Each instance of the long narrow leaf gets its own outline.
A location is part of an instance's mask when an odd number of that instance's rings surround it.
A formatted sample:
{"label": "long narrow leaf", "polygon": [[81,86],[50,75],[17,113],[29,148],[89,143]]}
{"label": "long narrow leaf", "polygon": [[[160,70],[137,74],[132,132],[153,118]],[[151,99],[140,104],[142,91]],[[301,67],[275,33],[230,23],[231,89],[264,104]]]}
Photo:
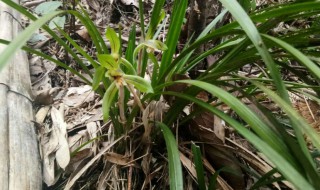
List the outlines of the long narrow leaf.
{"label": "long narrow leaf", "polygon": [[[52,57],[41,52],[33,49],[23,45],[22,50],[29,52],[29,53],[37,55],[52,62],[65,69],[68,70],[75,75],[76,75],[80,78],[86,83],[89,85],[91,85],[91,82],[77,71],[71,67],[70,67],[66,64],[53,58]],[[6,40],[0,39],[0,43],[8,45],[10,42]]]}
{"label": "long narrow leaf", "polygon": [[204,172],[203,164],[201,154],[200,147],[196,145],[192,142],[191,146],[194,160],[197,176],[197,181],[199,190],[206,190],[204,175],[205,175]]}
{"label": "long narrow leaf", "polygon": [[103,117],[104,121],[107,121],[109,117],[109,115],[111,104],[112,104],[117,91],[119,90],[117,88],[114,81],[108,88],[105,93],[103,99],[102,107],[103,113]]}
{"label": "long narrow leaf", "polygon": [[63,13],[62,11],[56,11],[58,12],[54,12],[47,14],[36,21],[30,25],[14,39],[12,41],[7,47],[0,55],[0,69],[14,56],[16,51],[23,47],[30,38],[34,32],[47,22],[53,18]]}
{"label": "long narrow leaf", "polygon": [[161,11],[163,6],[165,2],[165,0],[157,0],[154,5],[153,8],[151,18],[150,25],[148,29],[147,36],[146,34],[146,39],[151,39],[153,34],[154,34],[155,31],[159,22],[159,20],[161,17]]}
{"label": "long narrow leaf", "polygon": [[[270,127],[266,125],[266,123],[262,120],[251,110],[246,106],[239,100],[232,95],[218,87],[214,85],[205,82],[192,80],[181,80],[176,82],[190,84],[198,87],[207,91],[218,98],[229,106],[245,121],[246,121],[259,136],[261,138],[272,147],[279,152],[286,153],[288,151],[283,141],[272,131]],[[289,154],[286,158],[290,158]]]}
{"label": "long narrow leaf", "polygon": [[270,74],[274,80],[274,82],[280,95],[286,102],[290,102],[288,94],[284,85],[282,81],[280,73],[274,62],[267,49],[257,29],[252,21],[245,11],[244,11],[239,3],[235,0],[220,0],[222,3],[230,12],[238,22],[239,24],[245,32],[256,48],[264,61],[270,72]]}
{"label": "long narrow leaf", "polygon": [[57,27],[57,28],[62,35],[71,43],[69,44],[72,44],[77,51],[89,61],[94,68],[98,68],[98,65],[94,59],[81,47],[65,32],[58,26]]}
{"label": "long narrow leaf", "polygon": [[133,75],[125,75],[124,73],[123,77],[126,82],[133,85],[139,90],[142,92],[151,93],[153,93],[153,89],[150,82],[141,77]]}
{"label": "long narrow leaf", "polygon": [[304,133],[309,137],[310,137],[312,143],[319,149],[320,147],[320,138],[316,131],[293,109],[291,105],[286,102],[277,95],[275,93],[264,86],[256,82],[252,83],[262,90],[280,107],[285,111],[290,119],[293,128],[295,132],[295,135],[297,139],[300,146],[299,148],[300,148],[302,154],[297,156],[299,156],[299,160],[304,167],[309,177],[315,186],[320,186],[320,182],[319,180],[320,176],[317,170],[312,158],[310,154],[303,135]]}
{"label": "long narrow leaf", "polygon": [[299,130],[306,133],[310,138],[312,142],[317,148],[318,149],[320,149],[320,138],[316,131],[293,109],[289,104],[285,102],[278,96],[273,92],[267,88],[257,82],[253,82],[252,80],[252,82],[267,94],[272,100],[276,102],[278,106],[282,108],[288,115],[291,120],[298,126],[295,130]]}
{"label": "long narrow leaf", "polygon": [[[161,64],[159,70],[159,78],[162,79],[165,72],[168,68],[171,63],[174,54],[176,49],[177,44],[181,30],[181,26],[182,26],[188,3],[188,1],[184,0],[175,0],[174,3],[173,7],[173,11],[171,20],[168,33],[165,45],[166,44],[168,48],[164,53],[162,57]],[[163,81],[158,80],[158,84],[161,84]]]}
{"label": "long narrow leaf", "polygon": [[312,62],[307,56],[300,52],[300,51],[289,44],[281,40],[271,36],[264,34],[262,36],[267,39],[278,45],[287,51],[297,60],[303,65],[307,67],[312,74],[319,79],[320,79],[320,70],[319,66]]}
{"label": "long narrow leaf", "polygon": [[[210,32],[217,24],[225,15],[227,12],[227,10],[225,9],[212,21],[211,22],[200,34],[197,38],[196,41],[200,40],[202,38]],[[193,52],[192,50],[189,54],[185,56],[185,59],[181,60],[176,69],[176,73],[177,71],[181,73],[183,73],[182,74],[186,72],[185,70],[181,72],[180,71],[180,70],[187,62],[191,56]]]}
{"label": "long narrow leaf", "polygon": [[181,164],[180,159],[179,151],[176,142],[175,138],[170,130],[165,124],[161,123],[157,123],[157,124],[161,129],[165,140],[168,153],[169,167],[170,187],[171,190],[183,190],[183,181]]}
{"label": "long narrow leaf", "polygon": [[120,49],[120,40],[118,36],[114,30],[115,29],[113,29],[109,27],[108,27],[106,31],[106,37],[109,41],[111,46],[111,53],[114,54],[118,54]]}
{"label": "long narrow leaf", "polygon": [[244,126],[240,124],[235,120],[223,112],[209,104],[199,100],[194,97],[179,93],[171,92],[167,92],[164,94],[168,94],[172,95],[189,100],[193,102],[218,116],[235,129],[245,138],[265,155],[279,170],[286,178],[288,180],[298,189],[303,189],[314,190],[315,188],[301,175],[299,171],[294,168],[290,163],[283,155],[282,153],[277,151],[263,140],[250,131]]}

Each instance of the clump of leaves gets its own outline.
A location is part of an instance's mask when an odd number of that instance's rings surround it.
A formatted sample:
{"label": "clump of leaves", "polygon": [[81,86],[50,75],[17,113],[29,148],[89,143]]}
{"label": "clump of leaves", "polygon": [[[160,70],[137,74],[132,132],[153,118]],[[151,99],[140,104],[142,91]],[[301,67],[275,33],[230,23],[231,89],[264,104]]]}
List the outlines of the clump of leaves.
{"label": "clump of leaves", "polygon": [[[294,110],[289,97],[290,92],[302,94],[315,101],[319,102],[319,93],[318,82],[320,78],[320,70],[318,66],[318,27],[316,23],[320,9],[320,3],[315,1],[298,1],[262,8],[257,8],[250,3],[241,1],[244,8],[235,0],[220,0],[223,6],[231,13],[234,21],[215,29],[220,18],[224,17],[226,10],[213,20],[194,42],[188,45],[174,58],[188,3],[184,0],[178,0],[174,1],[168,32],[164,44],[156,40],[157,29],[161,31],[162,25],[164,0],[157,0],[153,9],[149,26],[145,30],[142,1],[139,6],[142,34],[141,42],[135,47],[135,40],[130,40],[124,58],[119,37],[113,29],[108,28],[105,34],[111,45],[111,54],[95,26],[85,12],[68,11],[54,12],[38,19],[21,7],[11,1],[2,0],[6,3],[35,21],[17,39],[13,40],[6,50],[1,55],[0,62],[2,66],[13,54],[17,50],[21,48],[50,60],[80,76],[98,92],[103,96],[104,121],[110,117],[114,126],[131,126],[135,120],[140,120],[139,115],[152,101],[162,102],[162,95],[168,95],[176,97],[169,109],[157,123],[151,119],[145,123],[145,128],[159,126],[163,132],[168,151],[170,182],[170,189],[183,189],[183,174],[179,157],[180,152],[176,145],[174,137],[170,128],[177,127],[178,123],[188,123],[194,115],[201,114],[200,110],[193,110],[187,115],[183,110],[187,107],[195,104],[204,110],[219,117],[261,152],[275,166],[269,173],[260,173],[260,179],[254,187],[269,185],[273,182],[288,180],[296,189],[315,189],[320,186],[320,179],[315,159],[308,148],[304,136],[307,135],[316,149],[320,149],[320,141],[319,136],[303,117]],[[90,56],[66,34],[59,30],[77,50],[84,57],[89,61],[94,68],[93,74],[63,40],[53,31],[44,24],[55,16],[67,13],[72,14],[78,18],[88,30],[96,47],[98,62],[94,57]],[[34,30],[43,27],[63,47],[69,52],[92,78],[92,82],[84,77],[77,71],[45,54],[23,46]],[[175,76],[185,74],[208,56],[214,54],[219,58],[210,66],[196,80],[173,80]],[[289,133],[275,114],[269,112],[257,96],[262,94],[282,109],[293,133]],[[280,23],[291,23],[298,19],[306,20],[311,19],[312,27],[305,29],[287,30],[270,36],[270,32],[277,28]],[[199,188],[204,189],[206,185],[212,187],[215,182],[206,183],[203,179],[198,149],[192,148],[195,158]],[[200,54],[194,53],[196,49],[210,41],[219,42],[215,46]],[[245,76],[239,72],[249,65],[252,70],[258,68],[258,76],[249,72]],[[219,105],[226,105],[228,109],[241,118],[241,121],[220,109]],[[153,70],[150,77],[151,81],[145,79],[147,65],[153,63]],[[204,91],[211,96],[205,101],[195,97],[200,91]],[[129,110],[125,105],[129,102],[128,94],[132,95],[136,104]],[[183,91],[168,90],[178,84],[185,84]],[[294,81],[283,77],[284,70],[299,80]],[[161,57],[155,56],[155,50],[164,51]],[[216,179],[217,173],[210,173],[211,179]],[[130,39],[135,39],[135,30],[133,29]],[[299,65],[299,70],[294,68],[292,62]],[[118,93],[118,105],[113,103]],[[125,134],[126,130],[120,130],[118,135]],[[277,172],[282,178],[273,178]],[[98,85],[103,82],[104,89]],[[8,44],[4,39],[0,42]],[[114,116],[110,112],[119,114]],[[239,96],[234,96],[237,91]],[[259,111],[254,111],[253,107]]]}

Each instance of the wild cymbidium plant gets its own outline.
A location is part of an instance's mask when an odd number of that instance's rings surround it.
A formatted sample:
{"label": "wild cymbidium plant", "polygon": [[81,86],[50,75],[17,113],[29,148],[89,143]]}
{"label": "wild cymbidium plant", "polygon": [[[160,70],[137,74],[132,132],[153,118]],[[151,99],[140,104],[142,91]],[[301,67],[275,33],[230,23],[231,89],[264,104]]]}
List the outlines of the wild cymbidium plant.
{"label": "wild cymbidium plant", "polygon": [[[111,118],[116,131],[118,121],[128,126],[136,121],[143,110],[154,101],[160,101],[162,95],[174,96],[176,99],[156,125],[160,127],[164,135],[168,153],[170,189],[183,189],[184,180],[180,161],[181,155],[171,128],[175,126],[181,127],[195,116],[200,114],[204,110],[222,119],[262,153],[272,164],[273,169],[265,173],[259,173],[257,182],[252,188],[288,181],[297,189],[317,189],[320,185],[320,178],[315,154],[310,153],[305,138],[307,136],[316,149],[320,149],[319,135],[315,131],[293,107],[289,97],[289,93],[297,93],[320,103],[319,37],[319,27],[320,1],[294,1],[278,5],[257,8],[251,4],[255,1],[244,0],[240,2],[245,5],[245,11],[236,0],[220,0],[225,9],[207,26],[194,42],[190,43],[178,54],[176,49],[188,4],[187,0],[175,0],[172,7],[168,31],[166,31],[164,44],[156,40],[157,34],[166,25],[162,8],[166,0],[157,0],[153,8],[149,25],[145,28],[142,1],[140,0],[141,42],[135,46],[135,28],[130,34],[128,47],[125,53],[122,52],[119,37],[113,29],[107,28],[106,35],[111,47],[111,53],[96,27],[85,12],[67,11],[56,12],[37,18],[23,8],[9,0],[1,0],[34,21],[17,39],[13,40],[6,50],[0,56],[0,64],[3,65],[16,50],[23,46],[34,30],[42,27],[63,47],[68,51],[82,68],[93,80],[88,80],[73,68],[40,52],[24,46],[23,49],[52,61],[79,76],[103,97],[103,108],[104,120]],[[78,52],[91,63],[94,69],[93,73],[60,37],[44,24],[49,20],[60,14],[74,14],[88,30],[97,51],[97,59],[86,52],[72,39],[60,29],[59,31]],[[218,59],[194,80],[174,80],[175,76],[185,74],[210,55],[215,55]],[[202,190],[214,186],[215,182],[206,183],[201,160],[200,150],[193,147],[199,187]],[[281,118],[269,111],[261,99],[261,94],[266,99],[275,103],[284,113]],[[296,20],[307,21],[309,27],[277,30],[282,23],[297,24]],[[196,49],[209,42],[215,42],[206,52],[196,53]],[[219,28],[217,23],[225,17],[227,10],[232,16],[231,23],[222,23]],[[126,108],[129,93],[136,102],[130,112]],[[153,63],[153,70],[149,74],[150,81],[145,79],[147,65]],[[202,91],[206,92],[210,98],[205,101],[195,96]],[[242,69],[249,66],[256,69],[254,73],[241,74]],[[186,107],[197,105],[199,110],[190,110],[189,116],[183,111]],[[182,90],[170,90],[178,84],[185,84]],[[228,105],[229,112],[220,109],[220,105]],[[217,179],[217,174],[209,173],[210,179]],[[241,120],[229,115],[232,110]],[[163,51],[160,56],[156,56],[156,50]],[[115,97],[118,97],[118,104],[114,107]],[[286,119],[289,129],[282,123]],[[283,77],[286,72],[290,73],[290,77]],[[1,43],[8,44],[8,41],[0,40]],[[252,170],[251,166],[245,170]],[[99,87],[102,81],[103,87]]]}
{"label": "wild cymbidium plant", "polygon": [[[121,53],[120,44],[120,40],[118,36],[114,30],[110,28],[107,28],[106,33],[106,38],[109,40],[111,48],[111,54],[98,54],[97,57],[101,66],[96,70],[93,81],[93,90],[97,90],[98,87],[101,80],[103,80],[103,75],[105,75],[111,82],[104,95],[103,100],[103,110],[104,120],[107,120],[109,117],[109,113],[110,107],[115,96],[118,93],[120,116],[121,122],[125,123],[126,119],[125,117],[124,102],[124,98],[125,94],[124,87],[126,87],[133,96],[136,103],[137,103],[141,110],[145,110],[144,109],[139,96],[139,92],[135,91],[135,88],[141,92],[146,93],[153,93],[153,89],[151,85],[151,82],[137,75],[137,67],[133,68],[138,64],[130,63],[129,61],[122,57]],[[139,44],[135,49],[133,58],[135,59],[138,53],[142,48],[146,47],[148,52],[148,53],[152,53],[156,50],[162,50],[162,51],[167,49],[166,45],[159,41],[155,40],[148,40]],[[124,73],[121,69],[121,63],[125,66],[130,74]]]}

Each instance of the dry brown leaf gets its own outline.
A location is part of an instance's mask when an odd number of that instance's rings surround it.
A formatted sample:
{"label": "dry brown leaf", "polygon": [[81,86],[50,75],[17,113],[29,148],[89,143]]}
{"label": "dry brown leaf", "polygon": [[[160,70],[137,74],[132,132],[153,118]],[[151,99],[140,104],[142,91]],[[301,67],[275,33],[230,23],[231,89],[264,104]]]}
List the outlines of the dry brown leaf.
{"label": "dry brown leaf", "polygon": [[50,93],[50,89],[45,89],[47,90],[36,91],[36,95],[35,95],[36,97],[34,101],[36,104],[41,105],[49,105],[53,103],[53,98]]}
{"label": "dry brown leaf", "polygon": [[316,102],[309,100],[299,100],[294,103],[294,107],[300,114],[303,118],[305,118],[308,123],[319,133],[320,133],[320,114],[319,109],[320,111],[320,107]]}
{"label": "dry brown leaf", "polygon": [[[259,174],[264,175],[273,169],[271,166],[262,159],[256,155],[251,151],[242,146],[236,142],[231,140],[227,138],[228,143],[230,143],[236,148],[234,151],[237,155],[242,156],[240,157],[246,160],[246,161],[250,166],[251,167],[259,173]],[[280,189],[280,186],[277,184],[279,183],[273,183],[277,189]],[[273,175],[276,177],[280,177],[280,174],[277,173]]]}
{"label": "dry brown leaf", "polygon": [[[218,174],[217,180],[218,184],[217,182],[217,189],[228,190],[233,190],[232,186],[231,188],[230,185],[219,175]],[[203,157],[202,158],[203,164],[204,168],[205,168],[212,174],[214,174],[216,171],[209,162],[208,160]],[[186,149],[187,148],[182,148],[183,152],[185,152],[185,154],[192,156],[192,155],[191,151]],[[191,163],[193,166],[191,167],[194,167],[194,165],[192,161]],[[184,153],[180,153],[180,160],[181,158],[181,154],[183,154]],[[181,162],[184,162],[182,159]],[[186,163],[188,163],[187,161]],[[192,175],[194,176],[194,174]],[[192,178],[194,179],[196,178]]]}
{"label": "dry brown leaf", "polygon": [[55,154],[54,154],[57,148],[59,141],[58,142],[58,137],[55,131],[52,130],[50,133],[47,130],[45,133],[41,138],[41,146],[43,158],[43,178],[45,183],[49,186],[53,185],[56,181],[58,175],[55,172],[55,161],[54,163],[55,158]]}
{"label": "dry brown leaf", "polygon": [[214,116],[214,130],[213,130],[215,134],[217,137],[218,138],[224,143],[225,143],[225,123],[222,119],[215,115]]}
{"label": "dry brown leaf", "polygon": [[78,169],[80,165],[85,159],[89,158],[93,154],[91,148],[85,148],[87,149],[83,149],[77,152],[71,159],[69,164],[66,169],[66,173],[72,173]]}
{"label": "dry brown leaf", "polygon": [[43,106],[45,107],[41,107],[38,112],[37,112],[35,116],[37,124],[38,123],[43,123],[46,117],[47,116],[50,109],[50,106]]}
{"label": "dry brown leaf", "polygon": [[90,112],[91,116],[88,120],[85,121],[89,123],[91,122],[102,121],[103,119],[102,107],[98,107],[100,108],[94,109],[94,110]]}
{"label": "dry brown leaf", "polygon": [[123,166],[127,166],[130,161],[131,161],[129,157],[119,154],[112,152],[110,152],[106,154],[105,157],[106,160],[112,163]]}
{"label": "dry brown leaf", "polygon": [[[292,93],[290,93],[290,97],[293,104],[294,109],[299,113],[318,134],[320,134],[320,109],[320,105],[316,102],[305,97],[301,97]],[[311,149],[313,148],[311,141],[307,135],[303,135],[305,136],[305,139]]]}
{"label": "dry brown leaf", "polygon": [[[93,139],[97,137],[98,127],[96,123],[97,122],[91,122],[86,125],[87,127],[87,131],[89,135],[89,138],[92,139]],[[93,152],[95,156],[98,148],[98,145],[96,139],[95,141],[94,141],[90,143],[92,151],[93,151]]]}
{"label": "dry brown leaf", "polygon": [[103,171],[99,177],[98,185],[97,186],[97,190],[101,190],[110,189],[110,186],[108,187],[109,184],[107,183],[108,179],[110,179],[111,176],[113,171],[113,168],[116,168],[116,165],[110,163],[106,163],[104,166]]}
{"label": "dry brown leaf", "polygon": [[147,154],[142,158],[141,165],[143,171],[146,176],[148,176],[150,172],[150,165],[152,161],[152,154],[148,152],[150,152],[150,149],[149,151],[150,147],[148,147],[149,149],[146,150]]}
{"label": "dry brown leaf", "polygon": [[66,95],[63,99],[64,104],[71,107],[82,107],[84,103],[86,103],[94,100],[94,92],[92,91],[92,87],[88,85],[84,85],[86,86],[74,87],[69,87]]}
{"label": "dry brown leaf", "polygon": [[146,189],[146,186],[149,185],[149,184],[153,178],[157,175],[157,173],[163,169],[164,165],[160,165],[158,168],[154,169],[154,171],[150,174],[147,176],[146,176],[145,180],[141,189]]}
{"label": "dry brown leaf", "polygon": [[[68,142],[70,151],[72,152],[76,150],[81,144],[83,142],[83,138],[85,138],[84,135],[86,136],[85,132],[84,134],[79,132],[78,133],[69,137],[68,138]],[[84,147],[83,148],[83,149],[88,148],[90,148],[86,146]],[[85,129],[84,131],[86,131]]]}
{"label": "dry brown leaf", "polygon": [[112,142],[109,146],[105,147],[93,158],[83,167],[82,167],[76,175],[72,176],[67,183],[64,188],[64,190],[69,190],[74,184],[89,167],[94,163],[112,147],[118,142],[124,138],[126,136],[121,136],[121,137]]}
{"label": "dry brown leaf", "polygon": [[100,5],[98,1],[96,0],[86,0],[87,4],[93,9],[98,12],[100,9]]}
{"label": "dry brown leaf", "polygon": [[[204,147],[208,159],[216,168],[229,167],[240,175],[235,175],[230,173],[224,172],[221,173],[224,179],[226,179],[231,186],[236,189],[241,189],[245,188],[245,182],[243,177],[241,168],[239,162],[233,153],[224,143],[225,138],[224,135],[224,127],[221,120],[219,119],[217,127],[218,127],[218,136],[214,130],[215,126],[216,128],[214,119],[217,117],[210,112],[202,112],[193,119],[190,124],[189,127],[191,134],[201,142],[205,142]],[[196,97],[205,101],[209,99],[205,93],[201,93]],[[192,109],[198,109],[195,105]]]}
{"label": "dry brown leaf", "polygon": [[56,177],[55,172],[54,162],[55,158],[54,155],[47,155],[43,160],[43,179],[45,183],[49,186],[52,186],[57,181],[58,177]]}
{"label": "dry brown leaf", "polygon": [[[188,85],[184,83],[176,83],[178,84],[174,84],[166,88],[166,91],[179,92],[181,93],[182,92],[188,87]],[[172,81],[187,79],[190,79],[190,77],[186,75],[178,74],[177,74],[172,77]],[[175,97],[170,95],[165,95],[163,96],[166,101],[167,101],[169,105],[173,105],[174,101],[175,101]]]}
{"label": "dry brown leaf", "polygon": [[180,159],[183,165],[188,171],[191,175],[192,175],[193,179],[197,179],[197,175],[195,167],[193,163],[193,161],[192,161],[188,158],[182,153],[180,151]]}
{"label": "dry brown leaf", "polygon": [[57,134],[58,140],[58,144],[59,144],[58,148],[56,152],[56,159],[58,164],[61,168],[65,169],[68,164],[70,161],[70,155],[69,146],[67,140],[67,132],[66,125],[63,118],[64,117],[60,112],[60,111],[53,107],[52,107],[51,111],[52,123],[53,132]]}
{"label": "dry brown leaf", "polygon": [[84,27],[79,30],[75,32],[81,37],[81,38],[87,42],[91,42],[91,38],[89,34],[87,29]]}
{"label": "dry brown leaf", "polygon": [[162,116],[165,108],[165,103],[161,101],[155,102],[157,101],[151,101],[148,106],[147,106],[143,112],[142,120],[143,122],[144,128],[145,130],[142,138],[142,142],[147,143],[145,144],[150,144],[150,132],[151,134],[153,124],[149,122],[160,121],[162,120]]}

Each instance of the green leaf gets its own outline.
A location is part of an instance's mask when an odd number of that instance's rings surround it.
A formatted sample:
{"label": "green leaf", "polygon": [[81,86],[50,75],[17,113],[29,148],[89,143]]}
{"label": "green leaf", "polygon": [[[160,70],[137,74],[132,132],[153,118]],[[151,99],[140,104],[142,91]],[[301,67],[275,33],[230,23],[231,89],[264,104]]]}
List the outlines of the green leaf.
{"label": "green leaf", "polygon": [[157,124],[161,129],[165,140],[168,153],[169,166],[170,190],[183,190],[183,181],[181,164],[180,159],[179,151],[176,142],[175,138],[170,130],[165,124],[161,123],[157,123]]}
{"label": "green leaf", "polygon": [[181,80],[176,82],[178,82],[190,84],[198,87],[207,91],[218,98],[229,106],[245,121],[249,124],[249,125],[259,136],[261,138],[272,147],[281,152],[288,152],[287,148],[283,141],[279,137],[278,135],[274,133],[270,127],[250,109],[246,106],[238,99],[231,94],[216,86],[205,82],[193,80]]}
{"label": "green leaf", "polygon": [[[214,20],[212,20],[210,24],[202,31],[198,37],[197,36],[196,42],[200,40],[201,38],[205,36],[212,30],[216,27],[216,26],[222,19],[228,11],[225,9],[217,16],[216,16]],[[177,72],[178,70],[181,74],[185,73],[195,65],[196,64],[193,64],[189,63],[189,68],[183,68],[185,69],[180,72],[180,70],[189,60],[194,51],[193,49],[192,51],[187,54],[188,55],[183,56],[184,58],[180,61],[176,60],[176,59],[172,62],[172,66],[169,66],[172,67],[177,64],[174,63],[177,62],[179,63],[178,64],[175,70],[173,70],[173,72]],[[207,57],[206,55],[205,57]]]}
{"label": "green leaf", "polygon": [[157,50],[159,50],[164,51],[168,49],[166,45],[160,41],[158,40],[147,40],[142,43],[143,44],[149,48],[153,49],[152,50],[152,51],[156,49]]}
{"label": "green leaf", "polygon": [[[58,31],[63,35],[76,50],[91,63],[94,68],[98,68],[99,66],[96,62],[91,56],[91,55],[88,54],[87,51],[77,44],[63,29],[60,28],[62,27],[57,26]],[[79,63],[80,65],[82,64],[80,63]]]}
{"label": "green leaf", "polygon": [[[165,72],[170,65],[172,61],[173,55],[176,51],[176,47],[178,41],[185,16],[186,10],[188,5],[188,1],[184,0],[175,0],[174,2],[172,15],[167,36],[166,42],[165,43],[168,48],[168,50],[164,52],[163,56],[162,57],[160,66],[159,71],[159,77],[157,77],[162,79],[162,76],[166,75],[165,74]],[[160,84],[164,82],[164,77],[162,81],[158,80],[158,84]]]}
{"label": "green leaf", "polygon": [[56,16],[63,13],[62,11],[58,11],[46,15],[40,18],[36,21],[31,24],[14,39],[12,41],[0,55],[0,69],[8,62],[10,58],[14,56],[16,51],[20,49],[30,38],[36,30],[37,30],[43,25],[50,20]]}
{"label": "green leaf", "polygon": [[114,30],[112,28],[108,27],[106,31],[106,37],[109,41],[111,46],[111,53],[114,54],[118,54],[120,49],[120,40],[118,36]]}
{"label": "green leaf", "polygon": [[[43,53],[39,51],[33,49],[26,46],[23,46],[22,48],[23,50],[28,52],[32,54],[34,54],[48,60],[65,69],[68,70],[75,75],[76,75],[83,80],[86,84],[91,85],[91,82],[81,74],[77,71],[67,65],[66,64],[55,59],[50,56]],[[11,42],[1,39],[0,38],[0,43],[8,45]],[[0,64],[1,66],[1,62]]]}
{"label": "green leaf", "polygon": [[136,75],[136,72],[133,66],[129,61],[124,58],[121,58],[120,63],[121,63],[126,67],[128,75],[129,74]]}
{"label": "green leaf", "polygon": [[139,76],[131,75],[125,75],[124,73],[123,77],[125,81],[126,82],[133,85],[139,90],[142,92],[149,93],[153,93],[153,89],[150,82]]}
{"label": "green leaf", "polygon": [[109,70],[114,70],[118,69],[119,65],[118,64],[112,55],[108,54],[98,54],[97,57],[101,65]]}
{"label": "green leaf", "polygon": [[202,159],[201,154],[200,148],[201,147],[197,146],[193,141],[191,145],[194,160],[197,176],[197,181],[199,190],[206,190],[206,188],[204,176],[204,171]]}
{"label": "green leaf", "polygon": [[128,46],[126,50],[125,57],[125,59],[129,61],[131,63],[135,62],[134,61],[134,57],[133,56],[134,50],[136,46],[135,44],[136,40],[136,25],[133,25],[131,30],[130,33],[129,37]]}
{"label": "green leaf", "polygon": [[267,185],[269,180],[272,179],[274,174],[278,172],[276,169],[273,169],[271,170],[260,177],[257,182],[256,181],[254,185],[253,183],[253,186],[249,189],[251,190],[256,189],[260,189],[258,188],[265,186],[263,185]]}
{"label": "green leaf", "polygon": [[163,13],[162,8],[165,2],[165,0],[157,0],[154,5],[153,8],[150,23],[146,37],[146,39],[151,39],[159,23],[164,17]]}
{"label": "green leaf", "polygon": [[281,40],[271,36],[264,34],[262,36],[267,39],[278,45],[287,51],[297,60],[307,68],[311,71],[312,74],[319,79],[320,79],[320,70],[319,66],[314,63],[305,55],[297,49],[292,46],[284,41]]}
{"label": "green leaf", "polygon": [[98,89],[96,88],[98,88],[101,81],[106,71],[107,70],[103,67],[101,66],[99,67],[95,70],[95,72],[93,78],[92,88],[94,91]]}
{"label": "green leaf", "polygon": [[263,92],[267,94],[269,98],[273,100],[278,106],[282,108],[285,113],[286,113],[293,123],[295,125],[293,125],[295,132],[300,131],[307,134],[313,144],[316,148],[320,150],[320,137],[314,129],[308,124],[306,120],[299,115],[292,107],[291,105],[284,101],[276,94],[272,91],[261,84],[257,82],[251,81],[253,84],[260,88]]}
{"label": "green leaf", "polygon": [[288,94],[281,77],[280,72],[278,68],[275,64],[269,52],[260,35],[258,30],[253,22],[247,14],[242,8],[240,4],[235,0],[220,0],[220,1],[230,12],[245,32],[259,53],[265,63],[267,67],[270,72],[270,74],[274,81],[276,87],[280,95],[285,101],[290,102]]}
{"label": "green leaf", "polygon": [[44,15],[52,12],[56,10],[61,6],[62,6],[62,2],[60,1],[49,1],[51,2],[46,2],[42,3],[35,8],[34,11],[36,14],[40,15]]}
{"label": "green leaf", "polygon": [[[252,132],[235,120],[220,110],[219,110],[211,105],[186,94],[171,92],[166,92],[165,94],[173,95],[191,101],[204,108],[221,118],[227,123],[235,129],[245,138],[251,143],[267,157],[279,170],[286,178],[289,181],[298,189],[311,189],[309,190],[315,189],[304,177],[302,173],[290,164],[290,161],[286,159],[284,152],[279,152],[273,147],[267,144],[264,140],[260,138]],[[249,115],[246,117],[250,117],[250,113]],[[208,84],[210,88],[210,86],[212,85]],[[258,127],[260,126],[255,126]]]}
{"label": "green leaf", "polygon": [[60,16],[62,17],[56,17],[49,22],[49,28],[51,29],[55,29],[57,26],[61,28],[64,28],[65,23],[66,19],[66,17],[64,16]]}
{"label": "green leaf", "polygon": [[250,0],[240,0],[239,2],[240,4],[246,12],[250,11],[251,7],[251,3]]}
{"label": "green leaf", "polygon": [[103,99],[102,107],[103,113],[103,120],[106,121],[108,120],[109,116],[109,114],[110,108],[115,97],[116,93],[118,90],[114,81],[108,88],[105,93]]}

